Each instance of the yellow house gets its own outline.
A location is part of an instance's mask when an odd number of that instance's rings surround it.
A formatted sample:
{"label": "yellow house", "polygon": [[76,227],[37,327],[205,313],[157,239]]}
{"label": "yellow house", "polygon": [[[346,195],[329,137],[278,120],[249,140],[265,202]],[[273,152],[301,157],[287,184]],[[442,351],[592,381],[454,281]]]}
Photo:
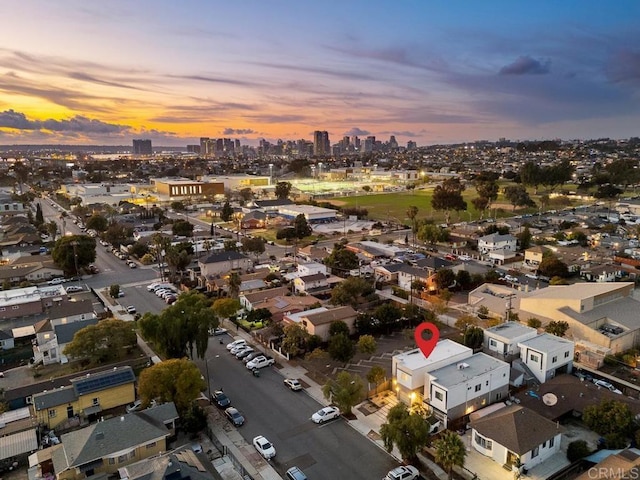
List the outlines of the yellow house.
{"label": "yellow house", "polygon": [[124,366],[71,379],[71,385],[35,394],[32,398],[34,411],[37,419],[40,424],[46,425],[50,430],[59,426],[63,428],[78,424],[77,420],[78,416],[88,420],[97,418],[102,411],[126,405],[135,401],[135,375],[130,366]]}
{"label": "yellow house", "polygon": [[542,261],[544,252],[548,249],[542,246],[535,246],[525,250],[524,263],[532,267],[538,267]]}
{"label": "yellow house", "polygon": [[119,468],[162,453],[167,451],[167,441],[175,427],[178,416],[174,403],[166,403],[152,408],[104,420],[61,436],[60,443],[50,455],[56,480],[78,480],[101,474],[108,476],[117,474]]}

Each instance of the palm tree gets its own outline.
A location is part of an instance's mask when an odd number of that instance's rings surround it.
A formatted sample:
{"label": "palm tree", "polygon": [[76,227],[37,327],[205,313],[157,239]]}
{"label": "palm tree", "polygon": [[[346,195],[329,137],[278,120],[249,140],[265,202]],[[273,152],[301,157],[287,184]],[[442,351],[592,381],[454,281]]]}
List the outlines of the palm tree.
{"label": "palm tree", "polygon": [[238,298],[240,289],[241,281],[240,275],[236,272],[232,272],[229,276],[227,280],[229,289],[229,294],[231,298]]}
{"label": "palm tree", "polygon": [[434,442],[435,454],[435,461],[443,467],[448,473],[449,480],[453,479],[453,467],[456,466],[463,467],[465,462],[466,452],[465,446],[461,438],[454,431],[446,430],[440,439]]}
{"label": "palm tree", "polygon": [[413,242],[414,246],[415,245],[416,225],[415,219],[416,219],[418,212],[418,207],[416,206],[410,206],[407,211],[407,217],[411,220],[412,224]]}

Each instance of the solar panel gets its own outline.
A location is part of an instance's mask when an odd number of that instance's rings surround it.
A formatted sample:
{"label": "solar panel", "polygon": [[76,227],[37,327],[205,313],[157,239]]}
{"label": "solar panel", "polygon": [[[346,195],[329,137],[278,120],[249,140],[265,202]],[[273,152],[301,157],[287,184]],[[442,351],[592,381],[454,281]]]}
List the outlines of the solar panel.
{"label": "solar panel", "polygon": [[102,375],[99,374],[75,380],[72,381],[77,394],[82,395],[93,392],[102,390],[106,388],[123,384],[135,381],[135,377],[132,370],[127,368],[123,370],[115,371]]}

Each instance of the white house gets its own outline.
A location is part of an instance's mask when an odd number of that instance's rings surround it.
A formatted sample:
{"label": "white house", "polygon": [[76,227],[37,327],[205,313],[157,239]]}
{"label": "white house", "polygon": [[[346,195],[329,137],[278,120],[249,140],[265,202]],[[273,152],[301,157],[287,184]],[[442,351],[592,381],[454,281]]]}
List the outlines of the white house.
{"label": "white house", "polygon": [[328,273],[326,265],[316,262],[309,262],[305,263],[299,263],[297,269],[300,276],[304,276],[313,275],[319,273],[326,275],[328,275]]}
{"label": "white house", "polygon": [[306,293],[312,291],[321,289],[325,289],[328,285],[327,276],[322,273],[316,273],[310,275],[302,276],[294,279],[293,283],[295,292],[298,293]]}
{"label": "white house", "polygon": [[426,285],[427,281],[430,276],[429,272],[423,269],[410,266],[405,264],[401,264],[401,267],[398,271],[398,286],[406,291],[411,291],[411,286],[414,281],[419,281]]}
{"label": "white house", "polygon": [[561,373],[571,373],[573,364],[574,352],[574,342],[554,335],[543,333],[531,339],[519,343],[520,353],[520,357],[539,382],[543,383]]}
{"label": "white house", "polygon": [[459,362],[473,355],[473,350],[449,339],[439,341],[429,356],[425,357],[418,348],[392,356],[392,377],[396,387],[399,400],[403,401],[409,405],[413,402],[421,402],[422,398],[426,398],[426,376],[428,372],[442,368],[452,363]]}
{"label": "white house", "polygon": [[551,421],[529,409],[518,405],[509,405],[471,422],[472,430],[472,439],[471,444],[476,451],[492,459],[500,465],[510,465],[514,470],[519,467],[530,469],[539,464],[560,451],[562,430],[557,423]]}
{"label": "white house", "polygon": [[14,340],[13,336],[9,333],[3,330],[0,330],[0,350],[9,350],[13,348],[14,348]]}
{"label": "white house", "polygon": [[506,357],[515,355],[519,357],[520,351],[519,343],[536,337],[538,333],[536,329],[516,322],[509,321],[484,330],[484,337],[483,348],[487,351]]}
{"label": "white house", "polygon": [[494,233],[492,234],[486,235],[478,239],[478,251],[484,254],[496,251],[505,250],[515,252],[517,245],[517,238],[510,234],[501,235],[503,234]]}
{"label": "white house", "polygon": [[35,365],[41,362],[45,365],[57,363],[67,363],[67,358],[63,353],[65,348],[73,339],[75,333],[84,328],[98,323],[98,319],[94,316],[89,318],[68,323],[61,323],[55,324],[49,320],[44,320],[35,324],[36,338],[32,345]]}
{"label": "white house", "polygon": [[426,373],[427,381],[425,385],[425,401],[432,410],[435,417],[442,421],[445,428],[449,428],[451,422],[461,419],[465,420],[470,413],[499,401],[506,399],[508,394],[510,375],[510,364],[483,353],[477,353],[463,360]]}

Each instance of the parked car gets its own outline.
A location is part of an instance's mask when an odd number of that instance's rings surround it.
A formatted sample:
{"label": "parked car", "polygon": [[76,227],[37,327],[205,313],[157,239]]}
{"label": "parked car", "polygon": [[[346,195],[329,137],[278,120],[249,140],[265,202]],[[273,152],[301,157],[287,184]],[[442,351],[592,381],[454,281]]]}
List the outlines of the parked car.
{"label": "parked car", "polygon": [[234,407],[230,407],[225,409],[225,414],[228,419],[236,426],[238,427],[243,425],[245,421],[245,420],[244,416]]}
{"label": "parked car", "polygon": [[264,458],[268,460],[276,456],[276,452],[275,447],[263,436],[258,436],[254,438],[252,442],[254,446],[260,455]]}
{"label": "parked car", "polygon": [[232,350],[233,348],[247,343],[246,340],[242,339],[238,339],[236,340],[235,340],[226,345],[227,350]]}
{"label": "parked car", "polygon": [[133,402],[126,407],[126,413],[130,413],[142,410],[142,401],[139,399]]}
{"label": "parked car", "polygon": [[259,355],[250,361],[246,364],[246,368],[251,370],[255,369],[259,369],[267,367],[273,365],[275,362],[274,358],[263,355]]}
{"label": "parked car", "polygon": [[245,364],[257,357],[261,355],[263,355],[263,353],[259,351],[254,351],[247,356],[242,359],[243,363],[245,363]]}
{"label": "parked car", "polygon": [[130,305],[126,307],[126,309],[127,313],[131,314],[135,314],[137,311],[135,306],[131,305]]}
{"label": "parked car", "polygon": [[[252,348],[247,344],[241,344],[231,349],[230,353],[235,356],[236,355],[242,351],[247,349]],[[254,349],[250,350],[253,351],[253,350]]]}
{"label": "parked car", "polygon": [[222,328],[218,327],[219,328],[211,329],[209,330],[209,334],[213,336],[218,336],[227,333],[227,329]]}
{"label": "parked car", "polygon": [[166,303],[171,305],[177,301],[177,296],[175,295],[170,295],[164,298],[164,299]]}
{"label": "parked car", "polygon": [[80,286],[75,285],[71,285],[65,288],[65,289],[67,293],[81,292],[84,289]]}
{"label": "parked car", "polygon": [[307,480],[307,476],[296,466],[293,466],[287,470],[285,475],[287,480]]}
{"label": "parked car", "polygon": [[287,378],[283,380],[286,387],[287,386],[290,390],[295,391],[299,391],[303,389],[302,385],[298,379]]}
{"label": "parked car", "polygon": [[241,360],[245,357],[254,352],[254,350],[252,347],[249,347],[242,349],[238,352],[235,355],[237,359]]}
{"label": "parked car", "polygon": [[231,404],[230,400],[222,390],[216,390],[211,396],[211,402],[215,404],[220,408],[228,408]]}
{"label": "parked car", "polygon": [[400,466],[395,468],[388,473],[383,480],[416,480],[419,476],[419,471],[414,467],[410,465]]}
{"label": "parked car", "polygon": [[333,406],[329,406],[321,409],[315,413],[311,417],[312,421],[316,423],[321,424],[325,422],[340,417],[340,411],[337,407]]}
{"label": "parked car", "polygon": [[599,387],[605,388],[616,394],[622,394],[622,392],[613,385],[610,383],[606,381],[601,379],[596,379],[598,380],[594,380],[594,384]]}

